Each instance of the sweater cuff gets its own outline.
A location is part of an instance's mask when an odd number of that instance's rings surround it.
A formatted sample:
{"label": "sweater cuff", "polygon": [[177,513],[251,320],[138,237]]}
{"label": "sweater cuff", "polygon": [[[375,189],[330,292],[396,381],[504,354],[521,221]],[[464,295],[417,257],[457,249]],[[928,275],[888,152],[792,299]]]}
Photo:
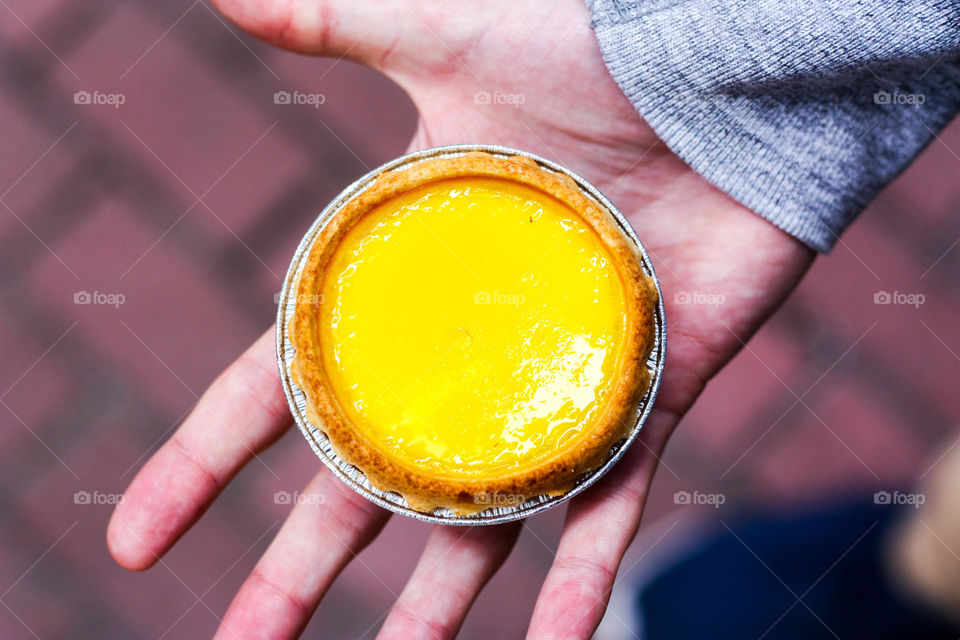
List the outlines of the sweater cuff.
{"label": "sweater cuff", "polygon": [[[597,0],[589,3],[596,36],[609,72],[652,129],[679,157],[726,194],[817,251],[826,252],[869,201],[911,161],[960,108],[960,67],[956,62],[957,25],[944,22],[932,6],[912,24],[894,6],[886,17],[882,8],[859,17],[837,18],[827,5],[843,5],[835,0],[811,0],[812,15],[788,14],[777,0],[679,0],[648,2]],[[870,20],[880,48],[869,38],[849,35],[863,28],[859,20]],[[862,66],[878,60],[885,62],[876,72]]]}

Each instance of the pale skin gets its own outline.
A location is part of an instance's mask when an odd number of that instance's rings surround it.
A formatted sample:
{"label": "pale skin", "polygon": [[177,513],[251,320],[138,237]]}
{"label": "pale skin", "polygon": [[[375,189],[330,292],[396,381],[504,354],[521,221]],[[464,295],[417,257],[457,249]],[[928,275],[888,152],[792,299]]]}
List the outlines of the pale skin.
{"label": "pale skin", "polygon": [[960,573],[957,568],[960,560],[954,550],[960,547],[960,515],[956,508],[960,484],[960,449],[953,440],[945,450],[932,456],[932,472],[924,478],[918,493],[925,501],[916,508],[902,510],[900,521],[893,527],[885,545],[885,566],[896,584],[913,598],[927,606],[955,624],[960,626]]}
{"label": "pale skin", "polygon": [[[351,58],[384,73],[409,93],[421,115],[410,149],[465,142],[504,144],[544,156],[575,170],[603,191],[625,214],[650,253],[662,283],[669,328],[666,372],[656,405],[640,437],[614,469],[594,487],[570,502],[556,557],[542,587],[529,624],[528,638],[589,638],[602,617],[621,558],[637,531],[650,482],[668,437],[710,379],[728,362],[799,281],[814,257],[811,251],[705,181],[659,141],[621,92],[604,65],[582,0],[518,0],[484,3],[444,3],[431,0],[215,0],[217,8],[246,31],[273,44],[302,53]],[[111,519],[106,539],[114,559],[129,570],[151,567],[203,513],[227,482],[258,452],[269,446],[293,424],[276,374],[272,327],[213,383],[176,433],[140,470]],[[225,613],[217,638],[297,638],[337,575],[380,531],[389,515],[321,469],[304,492],[324,494],[323,504],[297,504]],[[421,559],[380,630],[379,638],[453,638],[481,588],[507,557],[521,529],[516,523],[497,527],[434,527]],[[673,304],[680,290],[724,295],[721,306]],[[478,104],[473,97],[480,92],[523,95],[523,104]]]}

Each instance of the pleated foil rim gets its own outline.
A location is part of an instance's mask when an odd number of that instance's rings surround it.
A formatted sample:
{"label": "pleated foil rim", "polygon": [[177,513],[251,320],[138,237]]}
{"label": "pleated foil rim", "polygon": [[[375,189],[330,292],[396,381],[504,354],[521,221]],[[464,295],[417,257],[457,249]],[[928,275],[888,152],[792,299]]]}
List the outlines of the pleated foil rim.
{"label": "pleated foil rim", "polygon": [[[296,424],[321,461],[350,488],[382,507],[396,513],[425,522],[449,525],[485,525],[505,523],[535,515],[564,502],[584,491],[611,469],[637,437],[651,411],[662,377],[666,345],[665,313],[660,285],[648,253],[623,215],[594,187],[581,177],[550,161],[529,153],[495,145],[452,145],[423,150],[400,157],[369,172],[342,191],[319,215],[298,246],[284,280],[280,294],[277,321],[277,357],[282,386]],[[372,486],[362,471],[340,458],[333,450],[321,425],[312,424],[306,417],[306,398],[303,390],[292,381],[291,368],[295,352],[289,333],[289,324],[295,309],[297,284],[313,242],[328,222],[346,203],[365,190],[385,171],[402,170],[424,160],[457,157],[471,152],[483,152],[500,157],[522,156],[531,159],[544,169],[569,176],[587,194],[610,213],[625,234],[635,245],[639,252],[643,271],[655,284],[659,297],[655,313],[655,339],[653,349],[647,361],[651,384],[639,403],[636,422],[628,436],[614,444],[606,461],[596,469],[581,476],[567,493],[556,496],[539,495],[516,505],[495,506],[476,514],[458,515],[446,508],[439,508],[427,513],[412,509],[400,494],[380,490]]]}

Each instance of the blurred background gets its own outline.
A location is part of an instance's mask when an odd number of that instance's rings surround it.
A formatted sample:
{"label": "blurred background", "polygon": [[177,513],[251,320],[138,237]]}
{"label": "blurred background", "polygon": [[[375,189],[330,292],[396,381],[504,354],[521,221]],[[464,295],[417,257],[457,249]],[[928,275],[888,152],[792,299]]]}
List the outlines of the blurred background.
{"label": "blurred background", "polygon": [[[145,460],[180,422],[213,377],[274,321],[274,296],[295,246],[318,211],[351,180],[405,151],[417,113],[400,88],[356,64],[285,54],[235,31],[204,2],[81,2],[0,0],[0,426],[0,638],[197,638],[210,636],[236,590],[290,508],[274,502],[274,492],[299,490],[321,465],[296,430],[247,468],[161,564],[142,574],[125,573],[110,560],[103,540],[111,505]],[[648,504],[644,528],[623,564],[619,589],[642,573],[681,521],[724,518],[756,505],[796,505],[911,486],[957,436],[960,324],[960,127],[955,123],[871,206],[831,255],[820,259],[799,289],[735,361],[714,381],[671,441]],[[429,527],[395,516],[382,536],[335,583],[304,636],[371,639],[415,562]],[[521,637],[559,536],[562,508],[528,521],[515,553],[483,593],[461,632],[464,639]],[[677,492],[723,494],[723,506],[684,504]],[[300,105],[274,100],[277,91],[313,96]]]}

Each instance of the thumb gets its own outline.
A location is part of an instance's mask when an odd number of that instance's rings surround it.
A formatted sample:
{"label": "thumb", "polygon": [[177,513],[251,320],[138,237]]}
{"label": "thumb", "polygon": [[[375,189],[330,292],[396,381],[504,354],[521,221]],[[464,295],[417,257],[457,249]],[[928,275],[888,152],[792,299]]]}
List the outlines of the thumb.
{"label": "thumb", "polygon": [[397,0],[210,0],[217,9],[246,32],[279,47],[299,53],[348,58],[380,70],[384,68],[389,59],[408,55],[416,46],[417,35],[416,20],[408,3]]}

